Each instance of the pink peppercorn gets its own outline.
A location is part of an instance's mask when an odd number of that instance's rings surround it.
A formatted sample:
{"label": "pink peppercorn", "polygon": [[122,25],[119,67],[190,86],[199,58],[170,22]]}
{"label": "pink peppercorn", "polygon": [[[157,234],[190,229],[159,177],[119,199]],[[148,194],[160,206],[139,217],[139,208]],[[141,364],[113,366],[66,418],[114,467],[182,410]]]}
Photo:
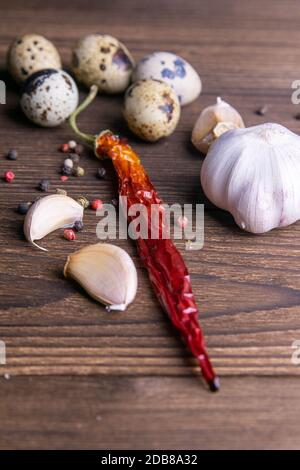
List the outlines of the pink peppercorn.
{"label": "pink peppercorn", "polygon": [[65,143],[60,146],[60,150],[64,153],[68,153],[70,151],[70,147],[69,144]]}
{"label": "pink peppercorn", "polygon": [[15,176],[15,175],[11,170],[4,172],[4,178],[6,182],[10,183],[14,180]]}
{"label": "pink peppercorn", "polygon": [[76,235],[74,231],[75,230],[69,229],[65,229],[64,232],[64,238],[70,241],[72,241],[76,239]]}
{"label": "pink peppercorn", "polygon": [[60,178],[60,179],[62,182],[66,182],[68,180],[68,176],[64,175],[63,174]]}
{"label": "pink peppercorn", "polygon": [[90,205],[92,209],[96,211],[97,210],[101,208],[103,204],[102,200],[96,199],[92,201]]}
{"label": "pink peppercorn", "polygon": [[188,221],[189,222],[187,217],[185,216],[179,216],[177,220],[177,225],[182,228],[184,228],[188,225]]}

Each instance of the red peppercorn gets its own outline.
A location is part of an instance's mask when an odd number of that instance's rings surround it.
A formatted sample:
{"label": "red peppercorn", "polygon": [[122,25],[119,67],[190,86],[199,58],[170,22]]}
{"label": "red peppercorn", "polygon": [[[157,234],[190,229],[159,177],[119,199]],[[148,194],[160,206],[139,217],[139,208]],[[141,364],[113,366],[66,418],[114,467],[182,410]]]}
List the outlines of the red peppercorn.
{"label": "red peppercorn", "polygon": [[100,199],[96,199],[91,202],[91,208],[96,211],[97,210],[101,208],[103,204],[103,203]]}
{"label": "red peppercorn", "polygon": [[61,181],[64,182],[68,180],[68,176],[64,175],[63,174],[60,178]]}
{"label": "red peppercorn", "polygon": [[67,143],[65,143],[60,146],[60,150],[64,153],[68,153],[70,150],[69,144]]}
{"label": "red peppercorn", "polygon": [[10,183],[14,180],[15,176],[15,174],[10,170],[8,171],[6,171],[4,175],[4,178],[6,182]]}
{"label": "red peppercorn", "polygon": [[76,235],[74,231],[75,230],[69,229],[65,229],[64,232],[64,238],[70,241],[72,241],[76,239]]}

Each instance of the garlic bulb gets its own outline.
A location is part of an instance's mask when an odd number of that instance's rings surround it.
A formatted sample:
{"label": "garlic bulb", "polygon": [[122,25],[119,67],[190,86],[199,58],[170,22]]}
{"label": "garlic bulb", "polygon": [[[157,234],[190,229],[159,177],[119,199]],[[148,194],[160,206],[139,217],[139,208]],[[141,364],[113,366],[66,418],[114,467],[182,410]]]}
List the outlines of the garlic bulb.
{"label": "garlic bulb", "polygon": [[209,106],[202,111],[193,129],[191,139],[193,144],[197,149],[206,154],[212,142],[225,132],[232,129],[245,127],[241,116],[236,109],[218,97],[215,105]]}
{"label": "garlic bulb", "polygon": [[137,289],[137,272],[131,257],[122,249],[116,246],[104,243],[98,243],[93,245],[87,246],[69,256],[64,269],[64,275],[75,280],[96,300],[106,305],[108,310],[125,310],[130,303],[134,300]]}
{"label": "garlic bulb", "polygon": [[269,123],[242,129],[236,129],[225,133],[212,145],[203,163],[201,173],[201,182],[204,191],[209,200],[217,206],[230,212],[239,226],[245,230],[257,234],[266,232],[274,228],[287,226],[300,219],[300,137],[279,124]]}
{"label": "garlic bulb", "polygon": [[33,245],[44,251],[48,251],[46,249],[39,246],[35,243],[35,240],[40,240],[48,234],[59,228],[63,228],[72,227],[76,221],[82,221],[83,217],[83,207],[70,197],[59,194],[53,194],[39,199],[32,205],[26,215],[23,228],[26,239]]}

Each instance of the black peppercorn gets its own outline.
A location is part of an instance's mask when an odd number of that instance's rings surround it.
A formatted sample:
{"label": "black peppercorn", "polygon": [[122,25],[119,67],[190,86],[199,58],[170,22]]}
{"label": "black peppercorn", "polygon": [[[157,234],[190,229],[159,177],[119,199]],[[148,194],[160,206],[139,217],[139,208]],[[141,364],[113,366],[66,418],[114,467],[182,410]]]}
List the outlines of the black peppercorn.
{"label": "black peppercorn", "polygon": [[69,176],[73,174],[73,168],[71,168],[67,166],[63,166],[62,169],[62,174],[66,176]]}
{"label": "black peppercorn", "polygon": [[17,160],[18,156],[18,153],[16,149],[13,149],[9,150],[9,151],[7,155],[7,159],[10,160]]}
{"label": "black peppercorn", "polygon": [[75,154],[70,154],[69,153],[68,158],[72,159],[72,161],[76,164],[78,164],[80,160],[80,156],[78,154],[74,153]]}
{"label": "black peppercorn", "polygon": [[264,116],[267,112],[268,111],[268,107],[267,105],[263,105],[263,106],[259,108],[256,110],[256,114],[260,116]]}
{"label": "black peppercorn", "polygon": [[84,149],[83,145],[79,144],[78,143],[74,149],[74,153],[78,154],[76,155],[81,155],[83,153]]}
{"label": "black peppercorn", "polygon": [[83,222],[80,220],[76,221],[75,220],[74,227],[73,225],[74,230],[78,232],[82,230],[83,228]]}
{"label": "black peppercorn", "polygon": [[106,171],[105,168],[101,167],[99,169],[98,167],[97,173],[97,177],[100,179],[104,179],[106,175]]}
{"label": "black peppercorn", "polygon": [[17,212],[23,215],[25,215],[28,211],[31,205],[31,202],[23,202],[19,204],[17,208]]}
{"label": "black peppercorn", "polygon": [[85,209],[87,209],[88,208],[90,204],[89,200],[85,197],[84,196],[80,196],[77,200],[78,203]]}
{"label": "black peppercorn", "polygon": [[44,192],[48,190],[50,186],[50,181],[47,179],[42,179],[39,183],[38,188],[39,190]]}

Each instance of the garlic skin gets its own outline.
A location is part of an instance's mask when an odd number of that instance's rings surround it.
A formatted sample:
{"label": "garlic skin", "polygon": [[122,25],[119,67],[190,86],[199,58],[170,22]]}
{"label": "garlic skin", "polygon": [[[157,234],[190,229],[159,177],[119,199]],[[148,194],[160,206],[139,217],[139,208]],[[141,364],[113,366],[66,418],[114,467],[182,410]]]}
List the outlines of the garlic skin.
{"label": "garlic skin", "polygon": [[55,230],[61,228],[73,227],[74,223],[83,219],[83,207],[70,197],[58,194],[53,194],[39,199],[32,205],[26,215],[23,228],[25,237],[31,244],[44,251],[49,251],[46,249],[41,247],[35,243],[35,240],[39,240]]}
{"label": "garlic skin", "polygon": [[230,212],[233,216],[238,226],[244,230],[256,234],[265,233],[275,228],[288,226],[300,219],[300,137],[283,126],[275,123],[268,123],[243,129],[237,129],[229,131],[224,134],[213,143],[203,163],[201,171],[201,182],[203,190],[210,201],[217,206]]}
{"label": "garlic skin", "polygon": [[245,127],[243,120],[241,116],[236,109],[218,97],[216,103],[203,109],[194,126],[191,139],[194,146],[203,153],[207,153],[212,142],[217,139],[220,135],[228,130]]}
{"label": "garlic skin", "polygon": [[107,306],[107,310],[117,310],[124,311],[130,303],[134,300],[137,289],[137,272],[131,257],[122,248],[109,244],[101,243],[87,246],[69,256],[64,268],[64,276],[75,280],[88,292],[91,297]]}

